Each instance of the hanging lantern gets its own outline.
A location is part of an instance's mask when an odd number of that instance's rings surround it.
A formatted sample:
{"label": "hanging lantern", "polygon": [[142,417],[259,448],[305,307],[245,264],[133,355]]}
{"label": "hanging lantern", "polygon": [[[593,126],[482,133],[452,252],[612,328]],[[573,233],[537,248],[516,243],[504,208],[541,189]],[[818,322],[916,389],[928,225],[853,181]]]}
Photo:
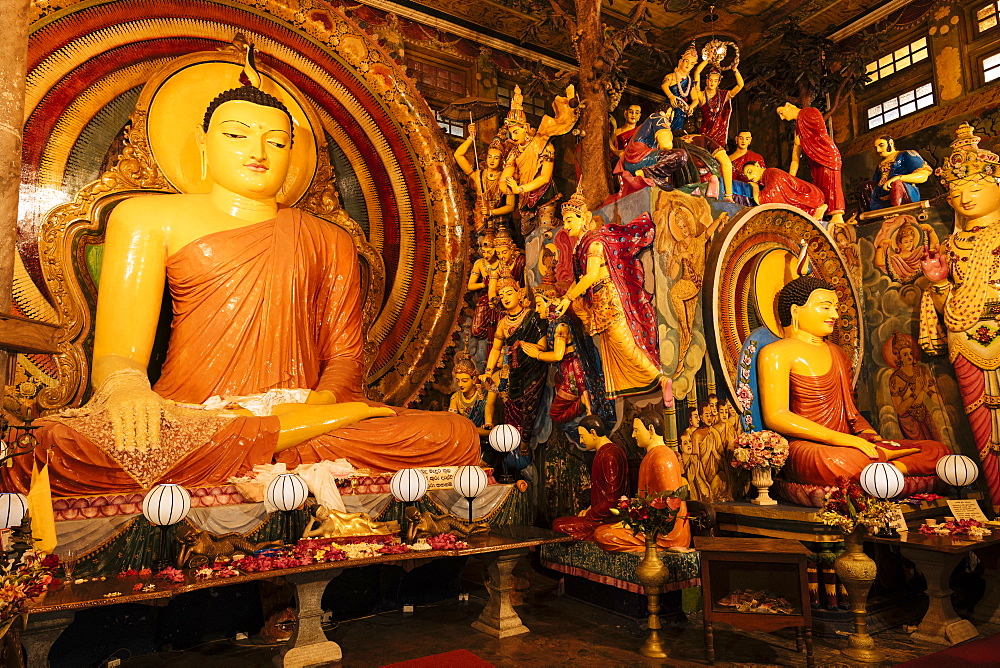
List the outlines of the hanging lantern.
{"label": "hanging lantern", "polygon": [[269,483],[266,492],[266,498],[271,505],[281,511],[290,511],[294,510],[303,504],[309,494],[308,486],[301,477],[293,473],[285,473],[277,476]]}
{"label": "hanging lantern", "polygon": [[954,454],[945,456],[939,459],[936,465],[936,474],[941,480],[954,487],[961,488],[974,482],[978,477],[979,472],[978,467],[971,458],[963,455]]}
{"label": "hanging lantern", "polygon": [[0,493],[0,529],[5,529],[21,525],[22,522],[27,512],[27,501],[24,495],[16,493]]}
{"label": "hanging lantern", "polygon": [[513,425],[507,424],[501,424],[495,426],[490,432],[489,437],[489,441],[492,448],[497,451],[506,453],[514,450],[521,444],[521,437],[520,433]]}
{"label": "hanging lantern", "polygon": [[453,485],[456,492],[462,496],[468,498],[474,498],[479,496],[485,489],[487,485],[487,476],[484,470],[478,466],[473,465],[459,466],[453,477]]}
{"label": "hanging lantern", "polygon": [[428,488],[428,482],[423,472],[418,469],[412,468],[398,470],[392,477],[390,481],[390,490],[395,499],[401,502],[408,503],[416,501],[423,497]]}
{"label": "hanging lantern", "polygon": [[182,521],[187,515],[191,507],[191,496],[185,488],[177,484],[158,484],[147,493],[142,502],[142,513],[152,524],[166,527]]}
{"label": "hanging lantern", "polygon": [[888,462],[876,462],[864,467],[860,475],[860,484],[866,493],[874,497],[882,499],[894,498],[902,492],[905,481],[904,476],[898,468]]}

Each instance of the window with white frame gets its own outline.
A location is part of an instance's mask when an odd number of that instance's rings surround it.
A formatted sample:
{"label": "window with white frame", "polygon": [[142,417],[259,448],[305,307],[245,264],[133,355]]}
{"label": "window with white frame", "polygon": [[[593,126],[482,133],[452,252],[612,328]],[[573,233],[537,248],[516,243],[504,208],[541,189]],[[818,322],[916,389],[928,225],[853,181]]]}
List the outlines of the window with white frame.
{"label": "window with white frame", "polygon": [[438,110],[434,110],[435,119],[446,135],[459,138],[465,138],[465,126],[464,122],[449,119],[442,116]]}
{"label": "window with white frame", "polygon": [[984,79],[984,83],[988,83],[997,79],[1000,78],[1000,52],[998,52],[986,57],[982,61],[982,67]]}
{"label": "window with white frame", "polygon": [[934,99],[932,84],[928,83],[902,93],[868,108],[867,113],[868,130],[872,129],[893,121],[897,119],[933,105]]}
{"label": "window with white frame", "polygon": [[868,77],[867,85],[885,78],[899,71],[928,58],[928,44],[926,36],[887,54],[875,61],[869,62],[866,66],[866,73]]}
{"label": "window with white frame", "polygon": [[998,17],[1000,17],[1000,3],[996,0],[976,10],[975,19],[978,33],[981,33],[991,29],[998,25]]}

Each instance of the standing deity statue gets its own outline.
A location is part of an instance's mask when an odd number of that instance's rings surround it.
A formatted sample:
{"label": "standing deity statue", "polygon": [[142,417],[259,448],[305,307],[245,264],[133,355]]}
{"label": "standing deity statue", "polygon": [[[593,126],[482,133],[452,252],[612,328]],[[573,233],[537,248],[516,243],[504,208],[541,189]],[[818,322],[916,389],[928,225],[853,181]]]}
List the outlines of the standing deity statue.
{"label": "standing deity statue", "polygon": [[543,324],[537,313],[526,304],[524,290],[513,278],[505,277],[498,280],[497,293],[505,314],[498,324],[492,347],[489,353],[482,379],[488,388],[494,388],[503,402],[504,422],[518,428],[522,438],[522,447],[526,447],[530,439],[544,384],[546,368],[545,364],[529,356],[522,347],[521,342],[528,341],[541,345],[546,338]]}
{"label": "standing deity statue", "polygon": [[[697,84],[696,103],[700,109],[701,115],[699,133],[713,140],[723,147],[727,146],[730,120],[732,112],[732,99],[744,88],[744,80],[738,69],[734,67],[733,71],[737,84],[732,89],[724,90],[719,88],[722,78],[722,72],[713,66],[705,79],[705,85],[703,90]],[[695,76],[697,80],[708,61],[702,61],[695,72]]]}
{"label": "standing deity statue", "polygon": [[838,296],[830,284],[812,276],[802,276],[791,281],[779,291],[776,301],[779,320],[786,336],[761,348],[757,362],[761,407],[766,427],[786,437],[789,442],[789,456],[782,473],[787,481],[808,485],[832,485],[839,475],[857,481],[863,468],[873,461],[890,461],[905,475],[933,476],[937,460],[951,452],[943,443],[929,440],[888,441],[880,436],[860,413],[854,401],[850,365],[842,349],[826,340],[838,322]]}
{"label": "standing deity statue", "polygon": [[[923,262],[923,272],[932,283],[922,296],[920,319],[920,345],[927,353],[940,354],[947,348],[954,369],[994,506],[1000,506],[1000,257],[995,250],[1000,247],[1000,159],[996,154],[981,148],[973,127],[964,123],[956,132],[957,138],[952,144],[953,152],[938,171],[948,189],[948,202],[956,213],[956,231],[945,240],[939,249],[929,249]],[[936,313],[943,313],[943,330]]]}
{"label": "standing deity statue", "polygon": [[495,247],[494,235],[487,233],[480,237],[480,256],[473,265],[467,287],[469,291],[484,291],[477,299],[471,326],[471,335],[481,340],[492,341],[498,320],[503,316],[503,311],[495,306],[496,294],[496,282],[500,275],[502,264]]}
{"label": "standing deity statue", "polygon": [[919,201],[920,197],[918,185],[927,181],[932,172],[931,168],[917,152],[912,150],[901,151],[896,149],[894,139],[889,135],[881,135],[874,141],[874,149],[881,160],[875,171],[871,181],[866,183],[862,192],[862,208],[869,210],[876,210]]}
{"label": "standing deity statue", "polygon": [[458,390],[451,395],[448,410],[453,413],[463,415],[475,424],[481,436],[487,436],[494,425],[494,417],[496,393],[483,387],[479,379],[475,363],[468,357],[461,357],[454,363],[453,376]]}
{"label": "standing deity statue", "polygon": [[475,122],[468,125],[468,138],[456,149],[454,156],[461,169],[469,178],[474,188],[476,195],[475,209],[473,213],[474,231],[478,233],[494,229],[507,223],[515,205],[513,194],[503,194],[500,189],[504,158],[499,139],[493,140],[487,150],[485,169],[469,162],[467,155],[469,149],[476,140],[477,128]]}
{"label": "standing deity statue", "polygon": [[495,279],[507,277],[511,278],[523,287],[524,285],[525,257],[522,251],[517,245],[506,228],[500,228],[492,239],[499,263]]}
{"label": "standing deity statue", "polygon": [[557,310],[558,315],[564,314],[575,299],[585,296],[589,318],[589,334],[598,336],[607,394],[611,398],[649,392],[659,386],[663,388],[665,401],[670,406],[672,399],[669,383],[660,367],[655,314],[650,297],[643,285],[643,267],[637,256],[640,251],[652,244],[655,233],[655,226],[647,213],[626,225],[607,224],[598,225],[579,189],[562,208],[564,228],[572,238],[578,238],[574,265],[576,280],[566,292]]}
{"label": "standing deity statue", "polygon": [[544,116],[533,135],[529,134],[530,127],[523,109],[523,98],[519,85],[515,87],[505,125],[513,145],[507,157],[501,179],[501,193],[518,195],[522,234],[526,234],[540,225],[553,225],[559,195],[553,181],[553,174],[555,154],[552,137],[568,133],[576,123],[577,117],[575,90],[572,85],[566,88],[566,97],[557,96],[553,103],[554,117]]}
{"label": "standing deity statue", "polygon": [[669,129],[676,133],[683,134],[686,121],[693,110],[696,81],[696,76],[691,73],[698,61],[698,53],[693,43],[681,56],[675,69],[664,77],[661,87],[674,111]]}
{"label": "standing deity statue", "polygon": [[[118,204],[107,221],[93,349],[93,398],[85,407],[43,423],[37,434],[40,444],[31,456],[16,458],[14,466],[2,468],[6,489],[26,491],[33,465],[49,464],[53,492],[64,496],[148,489],[161,480],[188,485],[218,485],[259,465],[281,462],[289,467],[346,457],[353,465],[386,472],[413,465],[473,464],[479,460],[479,440],[472,422],[458,415],[392,408],[366,400],[361,389],[364,368],[360,272],[353,238],[339,227],[294,208],[279,207],[277,197],[289,177],[294,134],[293,115],[281,100],[258,87],[263,80],[249,56],[244,75],[250,84],[221,92],[208,106],[196,137],[203,173],[212,182],[209,193],[133,197]],[[273,389],[300,389],[305,402],[278,404],[266,415],[187,408],[212,398],[261,394]],[[152,388],[147,373],[166,283],[174,314],[168,349],[160,378]]]}
{"label": "standing deity statue", "polygon": [[795,137],[791,161],[788,173],[796,177],[802,153],[808,158],[812,181],[824,194],[831,223],[842,223],[845,205],[841,179],[842,159],[839,149],[828,132],[825,119],[818,109],[811,107],[800,108],[790,102],[777,108],[777,114],[782,120],[795,122]]}

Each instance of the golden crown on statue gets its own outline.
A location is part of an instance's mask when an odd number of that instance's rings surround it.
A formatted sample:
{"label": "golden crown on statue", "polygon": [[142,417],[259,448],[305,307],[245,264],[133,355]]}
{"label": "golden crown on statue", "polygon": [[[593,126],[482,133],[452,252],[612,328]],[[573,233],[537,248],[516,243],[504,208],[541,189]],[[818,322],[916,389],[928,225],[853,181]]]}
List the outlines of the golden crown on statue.
{"label": "golden crown on statue", "polygon": [[975,130],[969,123],[964,123],[956,129],[956,138],[951,145],[953,152],[945,161],[943,165],[935,170],[944,185],[984,176],[995,178],[1000,171],[1000,156],[979,146],[981,138],[974,134]]}
{"label": "golden crown on statue", "polygon": [[567,213],[575,213],[581,216],[587,215],[588,210],[582,189],[582,179],[573,195],[563,204],[561,210],[564,216]]}

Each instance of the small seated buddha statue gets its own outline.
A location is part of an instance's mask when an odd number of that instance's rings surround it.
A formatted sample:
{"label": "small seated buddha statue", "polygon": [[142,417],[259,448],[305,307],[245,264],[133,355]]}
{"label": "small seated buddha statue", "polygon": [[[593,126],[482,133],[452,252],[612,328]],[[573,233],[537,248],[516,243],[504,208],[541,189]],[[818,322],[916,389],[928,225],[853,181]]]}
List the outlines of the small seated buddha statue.
{"label": "small seated buddha statue", "polygon": [[589,451],[594,453],[591,470],[590,506],[575,516],[561,517],[553,520],[553,530],[571,535],[578,540],[589,540],[593,537],[595,529],[603,524],[614,521],[615,516],[611,512],[621,497],[628,495],[629,470],[627,456],[623,448],[608,438],[609,430],[601,418],[594,415],[587,415],[580,420],[577,428],[581,444]]}
{"label": "small seated buddha statue", "polygon": [[[647,409],[640,412],[633,420],[633,436],[640,447],[645,449],[646,453],[640,465],[638,480],[638,493],[653,494],[681,488],[686,484],[677,454],[665,444],[663,436],[663,420],[659,411]],[[603,550],[611,552],[644,552],[646,539],[642,533],[636,534],[620,522],[616,524],[605,524],[597,527],[594,532],[594,540]],[[668,533],[657,537],[657,545],[662,549],[672,548],[682,551],[687,548],[691,540],[690,526],[687,517],[687,502],[681,501],[674,528]]]}
{"label": "small seated buddha statue", "polygon": [[851,382],[852,370],[844,351],[825,339],[833,332],[838,318],[838,297],[831,284],[812,276],[803,276],[790,281],[776,296],[778,319],[785,332],[785,337],[763,347],[759,354],[758,371],[762,415],[766,427],[785,436],[789,442],[789,457],[781,473],[785,479],[799,484],[833,485],[838,475],[857,481],[863,467],[874,461],[891,462],[905,475],[933,475],[937,459],[952,453],[944,443],[927,440],[888,441],[880,436],[859,412],[854,400]]}

